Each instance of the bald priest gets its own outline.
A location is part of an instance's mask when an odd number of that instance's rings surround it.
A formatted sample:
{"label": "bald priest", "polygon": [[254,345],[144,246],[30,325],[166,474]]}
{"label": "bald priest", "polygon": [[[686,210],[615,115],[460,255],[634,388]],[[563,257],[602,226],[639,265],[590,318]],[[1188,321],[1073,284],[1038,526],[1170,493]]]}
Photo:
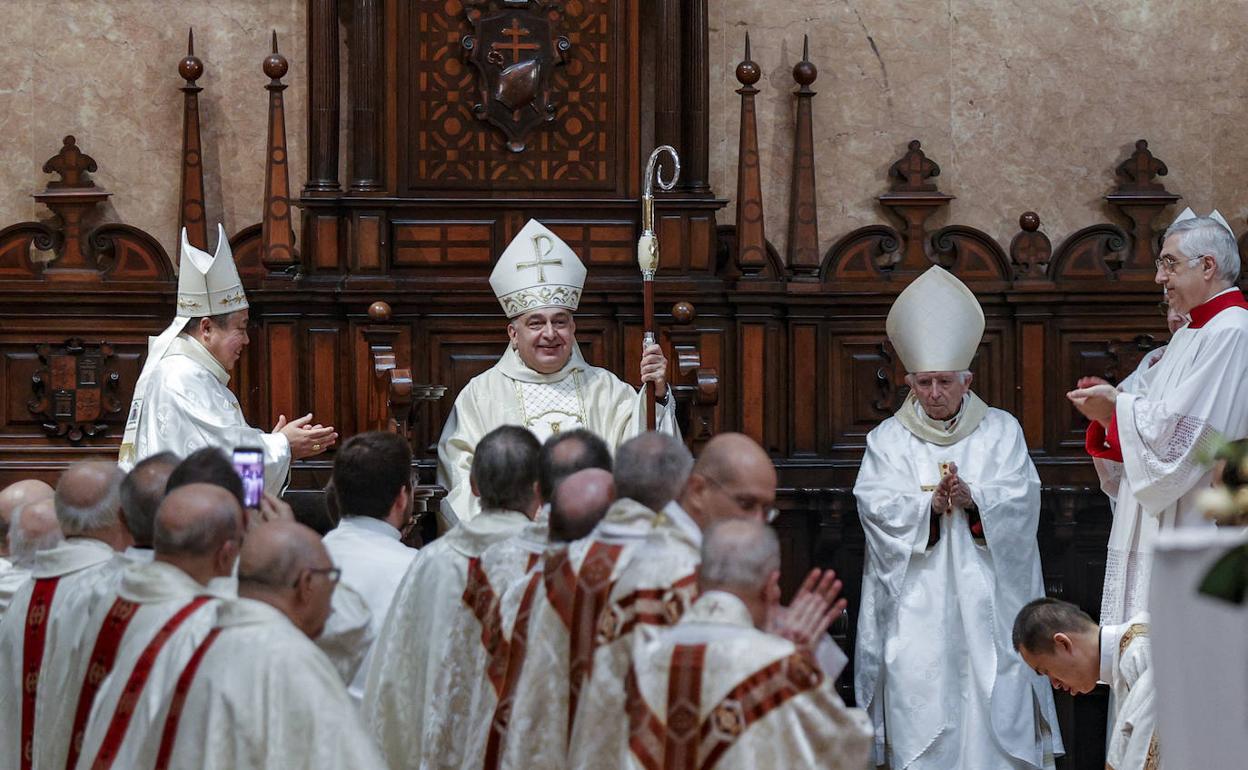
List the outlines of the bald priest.
{"label": "bald priest", "polygon": [[[569,246],[543,224],[531,219],[504,250],[490,277],[491,286],[509,320],[506,330],[511,343],[495,366],[470,381],[460,393],[446,423],[439,444],[438,482],[450,492],[442,504],[443,523],[448,526],[475,516],[481,510],[468,480],[475,446],[486,433],[505,424],[525,425],[542,442],[554,434],[577,428],[586,428],[604,439],[612,449],[645,430],[645,389],[640,393],[609,371],[586,363],[576,342],[574,314],[578,307],[587,270]],[[642,351],[641,380],[654,388],[659,404],[657,430],[678,436],[674,399],[669,398],[666,377],[667,362],[659,345],[652,344]]]}

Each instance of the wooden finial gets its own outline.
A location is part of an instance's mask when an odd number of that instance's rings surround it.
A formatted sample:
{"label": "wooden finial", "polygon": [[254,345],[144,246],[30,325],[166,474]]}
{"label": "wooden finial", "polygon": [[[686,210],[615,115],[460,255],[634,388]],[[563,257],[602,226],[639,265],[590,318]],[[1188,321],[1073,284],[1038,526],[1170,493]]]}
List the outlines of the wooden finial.
{"label": "wooden finial", "polygon": [[750,87],[757,83],[761,76],[761,71],[759,67],[751,58],[751,47],[750,42],[749,33],[747,30],[745,44],[745,59],[737,65],[735,73],[738,80],[743,86]]}
{"label": "wooden finial", "polygon": [[808,34],[804,34],[803,51],[803,55],[802,57],[803,61],[809,61],[809,38]]}
{"label": "wooden finial", "polygon": [[263,61],[263,70],[266,75],[276,82],[286,74],[288,70],[288,63],[285,57],[279,53],[276,32],[274,29],[272,35],[272,53]]}
{"label": "wooden finial", "polygon": [[814,64],[809,61],[809,46],[808,35],[804,35],[803,51],[802,60],[795,64],[793,70],[793,76],[798,85],[805,91],[814,82],[817,77],[818,71]]}
{"label": "wooden finial", "polygon": [[180,62],[178,66],[179,73],[191,86],[203,73],[204,69],[202,61],[194,55],[194,47],[193,28],[188,29],[188,47],[187,54]]}

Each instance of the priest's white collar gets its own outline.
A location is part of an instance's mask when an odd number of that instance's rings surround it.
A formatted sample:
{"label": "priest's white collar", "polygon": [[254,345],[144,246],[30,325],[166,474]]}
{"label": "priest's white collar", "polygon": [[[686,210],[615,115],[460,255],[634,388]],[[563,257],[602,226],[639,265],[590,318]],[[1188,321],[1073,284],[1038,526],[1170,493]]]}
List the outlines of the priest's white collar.
{"label": "priest's white collar", "polygon": [[702,594],[682,617],[679,624],[695,623],[727,625],[754,628],[754,622],[749,610],[744,601],[732,593],[715,590],[711,590]]}
{"label": "priest's white collar", "polygon": [[1101,626],[1099,633],[1099,681],[1112,686],[1114,679],[1114,667],[1115,653],[1122,633],[1127,625],[1112,625],[1110,626]]}
{"label": "priest's white collar", "polygon": [[129,546],[124,553],[125,558],[137,563],[146,563],[151,562],[154,558],[154,550],[151,548],[146,548],[135,546]]}
{"label": "priest's white collar", "polygon": [[171,344],[167,355],[183,355],[190,358],[204,367],[223,385],[229,384],[230,375],[217,359],[198,340],[186,333],[181,333]]}
{"label": "priest's white collar", "polygon": [[464,556],[471,558],[477,556],[493,543],[517,533],[531,522],[525,514],[513,510],[485,509],[468,521],[462,521],[443,536],[447,546]]}
{"label": "priest's white collar", "polygon": [[594,536],[609,539],[625,539],[644,538],[653,530],[657,519],[656,513],[642,504],[629,498],[618,498],[610,507],[594,531]]}
{"label": "priest's white collar", "polygon": [[697,549],[701,549],[703,538],[702,531],[692,517],[680,504],[676,499],[664,506],[661,512],[671,523],[677,529],[687,537]]}
{"label": "priest's white collar", "polygon": [[108,561],[118,555],[111,546],[97,539],[82,537],[70,537],[53,548],[37,552],[31,571],[34,578],[58,577],[85,569]]}
{"label": "priest's white collar", "polygon": [[580,352],[579,344],[574,343],[569,359],[561,369],[556,372],[548,374],[539,373],[523,362],[515,348],[509,345],[496,366],[506,376],[516,381],[533,384],[550,384],[560,382],[574,372],[584,371],[589,366]]}
{"label": "priest's white collar", "polygon": [[389,539],[400,540],[401,532],[386,521],[374,517],[347,515],[342,518],[336,528],[346,530],[355,530],[385,537]]}
{"label": "priest's white collar", "polygon": [[139,603],[166,601],[208,593],[209,589],[181,569],[169,563],[155,560],[147,563],[138,563],[129,565],[122,574],[118,593],[122,598]]}

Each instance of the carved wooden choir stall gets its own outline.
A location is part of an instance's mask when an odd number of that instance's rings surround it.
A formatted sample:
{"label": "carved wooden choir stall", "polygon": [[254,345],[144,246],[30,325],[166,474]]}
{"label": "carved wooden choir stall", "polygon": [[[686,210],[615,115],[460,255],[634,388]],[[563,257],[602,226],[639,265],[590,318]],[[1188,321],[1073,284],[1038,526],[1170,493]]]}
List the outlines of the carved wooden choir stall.
{"label": "carved wooden choir stall", "polygon": [[[1111,221],[1090,224],[1053,245],[1042,229],[1043,199],[995,235],[955,223],[934,231],[926,223],[942,208],[959,215],[954,195],[940,188],[940,167],[917,139],[900,148],[879,188],[880,223],[841,234],[821,253],[817,202],[814,134],[838,127],[813,124],[816,72],[808,46],[793,71],[795,91],[761,90],[748,38],[738,67],[741,124],[734,226],[716,226],[724,201],[709,185],[707,0],[460,1],[308,0],[307,126],[307,181],[298,200],[291,197],[283,99],[289,67],[274,35],[262,67],[269,99],[265,194],[258,222],[230,237],[251,304],[251,344],[230,381],[253,425],[309,411],[347,436],[369,429],[394,429],[412,440],[427,510],[442,492],[432,486],[436,441],[456,393],[504,351],[506,323],[487,282],[493,260],[530,216],[544,222],[579,253],[590,271],[576,326],[585,357],[637,383],[643,310],[636,256],[643,165],[652,146],[670,144],[679,150],[683,168],[676,190],[656,193],[655,229],[662,246],[656,285],[660,342],[666,347],[685,437],[695,450],[717,431],[741,430],[764,444],[778,466],[786,588],[812,565],[831,566],[845,579],[851,611],[833,630],[850,650],[865,547],[851,491],[867,432],[902,403],[904,373],[884,334],[884,319],[897,292],[932,263],[951,270],[976,291],[988,320],[974,368],[976,390],[988,403],[1018,415],[1044,484],[1040,540],[1047,590],[1098,612],[1110,515],[1082,446],[1085,424],[1063,395],[1084,374],[1118,381],[1167,336],[1152,260],[1178,194],[1165,190],[1166,166],[1143,139],[1114,159],[1119,184],[1104,196]],[[34,197],[56,215],[51,223],[23,222],[0,229],[0,388],[0,482],[55,474],[73,459],[114,457],[147,340],[173,316],[176,282],[170,256],[152,235],[115,222],[84,230],[83,218],[110,195],[90,180],[92,136],[69,137],[42,170],[57,177]],[[768,243],[756,123],[756,100],[796,103],[785,254]],[[179,221],[202,249],[217,212],[205,211],[202,153],[197,81],[205,71],[191,40],[177,71],[185,81]],[[1059,697],[1069,767],[1099,767],[1103,751],[1103,701]],[[292,489],[317,491],[328,481],[332,455],[295,463]],[[340,34],[346,36],[346,89],[341,93]],[[840,683],[852,703],[852,673]]]}

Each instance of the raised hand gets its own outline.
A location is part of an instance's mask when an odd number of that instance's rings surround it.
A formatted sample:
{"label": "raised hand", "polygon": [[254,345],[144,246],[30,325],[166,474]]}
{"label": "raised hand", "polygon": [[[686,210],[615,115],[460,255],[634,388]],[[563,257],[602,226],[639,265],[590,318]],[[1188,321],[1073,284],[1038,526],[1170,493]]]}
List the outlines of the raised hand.
{"label": "raised hand", "polygon": [[290,443],[293,459],[301,459],[322,453],[336,442],[338,435],[332,426],[323,426],[319,424],[311,425],[312,413],[308,414],[288,423],[284,415],[280,415],[277,424],[272,432],[284,434]]}
{"label": "raised hand", "polygon": [[843,586],[833,570],[824,571],[815,568],[809,573],[788,607],[782,607],[770,617],[768,631],[788,639],[798,646],[813,651],[832,623],[843,614],[847,606],[847,601],[838,598]]}

